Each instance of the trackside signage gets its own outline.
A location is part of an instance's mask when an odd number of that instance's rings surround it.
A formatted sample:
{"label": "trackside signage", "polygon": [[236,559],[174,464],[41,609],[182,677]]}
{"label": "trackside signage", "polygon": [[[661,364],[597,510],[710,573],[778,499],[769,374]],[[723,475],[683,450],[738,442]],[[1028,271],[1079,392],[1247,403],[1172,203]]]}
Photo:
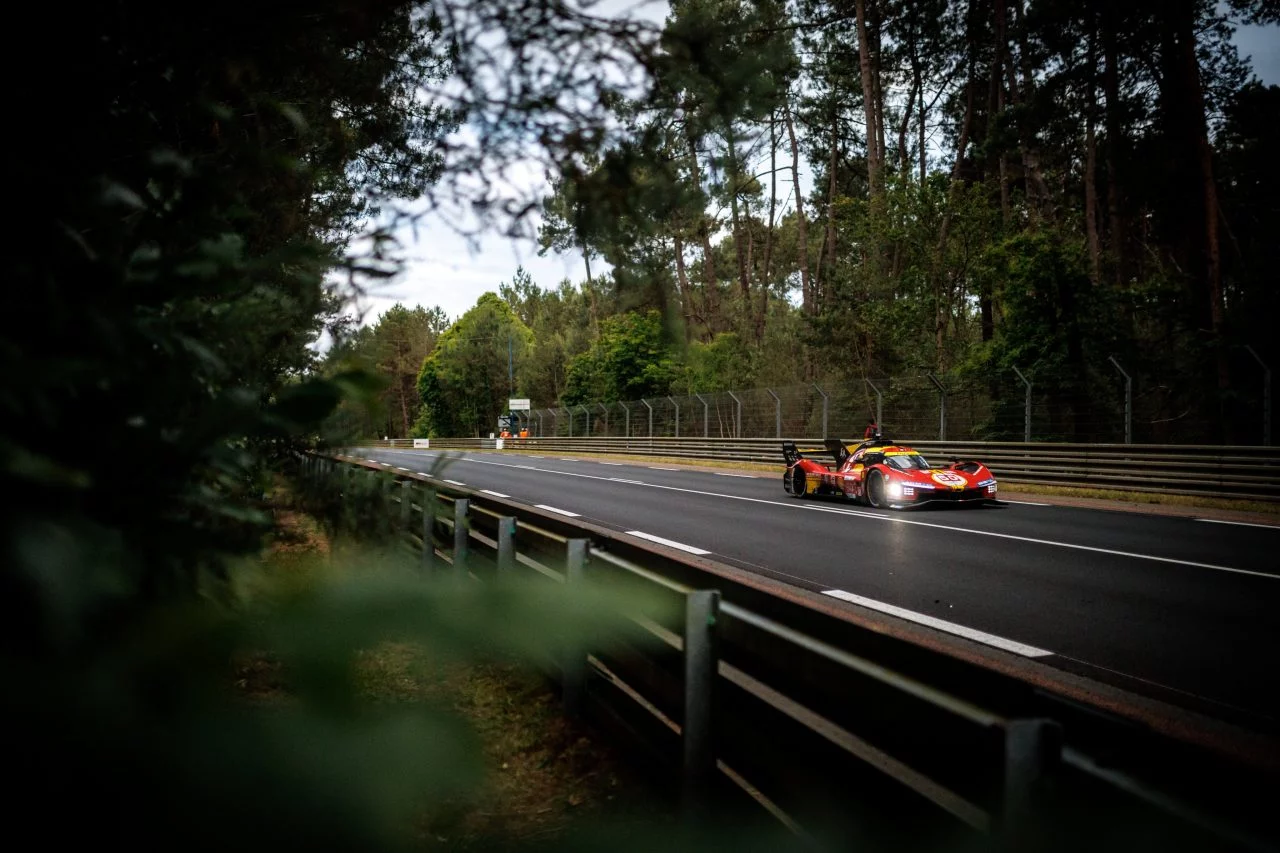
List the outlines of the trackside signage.
{"label": "trackside signage", "polygon": [[418,449],[430,448],[429,439],[421,438],[415,438],[413,441],[413,448]]}
{"label": "trackside signage", "polygon": [[527,411],[531,409],[531,402],[529,398],[510,398],[508,401],[508,409],[511,411]]}

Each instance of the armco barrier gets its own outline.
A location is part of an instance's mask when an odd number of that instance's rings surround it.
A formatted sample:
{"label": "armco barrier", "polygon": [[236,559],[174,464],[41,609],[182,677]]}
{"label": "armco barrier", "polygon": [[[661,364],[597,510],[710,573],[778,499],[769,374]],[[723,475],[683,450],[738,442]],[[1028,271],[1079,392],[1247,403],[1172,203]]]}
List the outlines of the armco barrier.
{"label": "armco barrier", "polygon": [[[972,443],[912,441],[908,444],[937,459],[965,458],[983,461],[1000,481],[1015,484],[1052,485],[1274,501],[1280,501],[1280,456],[1273,447],[1251,447],[1019,443]],[[503,449],[556,452],[654,456],[691,460],[776,463],[781,471],[780,439],[629,438],[532,438],[504,440]],[[431,439],[432,449],[494,449],[495,441],[480,439]],[[820,439],[794,439],[804,453],[824,454]],[[411,440],[369,442],[373,446],[411,447]]]}
{"label": "armco barrier", "polygon": [[1269,850],[1274,827],[1272,798],[1280,786],[1280,750],[1273,730],[1248,731],[1067,674],[1048,666],[828,599],[611,530],[354,457],[310,457],[302,459],[302,473],[340,488],[349,477],[371,477],[393,492],[403,533],[417,547],[425,574],[484,580],[519,573],[554,584],[590,584],[645,596],[619,596],[618,601],[664,600],[671,606],[628,611],[611,633],[600,633],[592,647],[564,657],[549,674],[559,683],[567,712],[585,715],[670,779],[682,779],[683,800],[692,815],[754,803],[796,830],[861,840],[860,849],[1057,851],[1142,849],[1175,850]]}

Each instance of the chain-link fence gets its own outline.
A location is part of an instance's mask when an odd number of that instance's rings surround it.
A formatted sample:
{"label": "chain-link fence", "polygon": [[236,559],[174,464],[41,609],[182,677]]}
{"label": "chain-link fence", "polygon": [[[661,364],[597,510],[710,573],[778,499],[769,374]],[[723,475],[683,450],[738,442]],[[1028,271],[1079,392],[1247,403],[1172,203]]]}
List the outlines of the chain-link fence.
{"label": "chain-link fence", "polygon": [[[536,409],[517,414],[532,437],[695,437],[718,438],[819,437],[854,438],[862,436],[870,423],[877,423],[886,436],[918,440],[1049,441],[1178,444],[1223,442],[1222,409],[1214,402],[1197,399],[1186,382],[1135,379],[1119,361],[1110,361],[1106,368],[1072,372],[1012,368],[1001,372],[863,378],[860,382],[812,383]],[[1270,389],[1260,380],[1253,391],[1237,391],[1229,401],[1234,420],[1227,444],[1270,444]]]}

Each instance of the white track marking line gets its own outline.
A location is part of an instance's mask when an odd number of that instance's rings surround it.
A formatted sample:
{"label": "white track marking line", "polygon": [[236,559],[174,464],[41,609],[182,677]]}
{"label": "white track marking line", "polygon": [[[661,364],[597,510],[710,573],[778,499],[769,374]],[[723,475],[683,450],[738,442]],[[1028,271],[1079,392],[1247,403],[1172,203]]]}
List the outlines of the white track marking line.
{"label": "white track marking line", "polygon": [[542,509],[570,517],[579,517],[580,514],[547,505],[537,504],[536,507]]}
{"label": "white track marking line", "polygon": [[397,470],[409,472],[411,470],[407,468],[400,466],[396,466]]}
{"label": "white track marking line", "polygon": [[641,485],[648,485],[642,481],[638,481],[629,479],[619,478],[608,478],[612,482],[618,482],[630,484]]}
{"label": "white track marking line", "polygon": [[697,555],[703,555],[710,554],[710,551],[692,546],[640,531],[633,530],[627,532],[628,534],[676,549]]}
{"label": "white track marking line", "polygon": [[677,471],[681,470],[680,468],[670,467],[648,466],[650,470],[673,471]]}
{"label": "white track marking line", "polygon": [[433,476],[430,472],[422,471],[418,471],[417,474],[430,477]]}
{"label": "white track marking line", "polygon": [[[1032,543],[1192,567],[1275,580],[1280,580],[1280,575],[1270,573],[1165,557],[995,532],[956,527],[862,510],[850,510],[831,507],[820,507],[793,501],[778,501],[656,484],[644,483],[645,487],[698,495],[783,507],[841,514],[868,519]],[[551,474],[606,481],[612,479],[593,475],[539,468],[534,466],[519,466],[484,460],[475,460],[477,464],[483,464],[520,468]]]}
{"label": "white track marking line", "polygon": [[1255,523],[1253,523],[1202,518],[1195,518],[1192,520],[1200,522],[1250,527],[1280,531],[1280,526]]}
{"label": "white track marking line", "polygon": [[487,489],[480,489],[482,493],[501,498],[508,498],[511,496],[499,492]]}
{"label": "white track marking line", "polygon": [[581,460],[574,458],[573,458],[559,457],[560,461],[564,461],[577,462]]}
{"label": "white track marking line", "polygon": [[850,593],[842,590],[824,590],[823,594],[829,596],[952,634],[1027,657],[1037,658],[1052,655],[1051,651],[1041,649],[954,623]]}
{"label": "white track marking line", "polygon": [[623,466],[624,463],[608,462],[600,461],[599,464],[613,466]]}
{"label": "white track marking line", "polygon": [[1052,504],[1036,502],[1023,501],[1009,500],[1001,498],[997,498],[999,503],[1004,503],[1024,505],[1030,506],[1045,507],[1052,506]]}
{"label": "white track marking line", "polygon": [[731,473],[727,473],[715,472],[716,476],[728,477],[747,478],[755,478],[755,475],[748,475]]}
{"label": "white track marking line", "polygon": [[465,486],[466,484],[462,482],[450,479],[445,479],[444,482],[459,486]]}
{"label": "white track marking line", "polygon": [[1065,548],[1208,569],[1237,574],[1266,578],[1272,580],[1280,580],[1280,575],[1180,559],[1056,541],[996,532],[955,527],[897,517],[873,515],[869,513],[831,508],[808,506],[809,510],[842,514],[866,518],[876,518],[884,521],[932,528]]}

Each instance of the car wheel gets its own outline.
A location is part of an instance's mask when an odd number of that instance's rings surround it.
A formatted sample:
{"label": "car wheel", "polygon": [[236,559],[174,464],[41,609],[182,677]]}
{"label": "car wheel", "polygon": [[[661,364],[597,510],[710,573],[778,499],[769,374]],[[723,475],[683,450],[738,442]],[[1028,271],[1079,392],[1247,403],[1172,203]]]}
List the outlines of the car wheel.
{"label": "car wheel", "polygon": [[873,471],[867,476],[865,491],[867,503],[874,508],[887,508],[886,489],[883,475],[878,471]]}
{"label": "car wheel", "polygon": [[788,471],[791,478],[789,492],[793,497],[800,498],[806,497],[807,479],[805,471],[797,466],[795,466]]}

